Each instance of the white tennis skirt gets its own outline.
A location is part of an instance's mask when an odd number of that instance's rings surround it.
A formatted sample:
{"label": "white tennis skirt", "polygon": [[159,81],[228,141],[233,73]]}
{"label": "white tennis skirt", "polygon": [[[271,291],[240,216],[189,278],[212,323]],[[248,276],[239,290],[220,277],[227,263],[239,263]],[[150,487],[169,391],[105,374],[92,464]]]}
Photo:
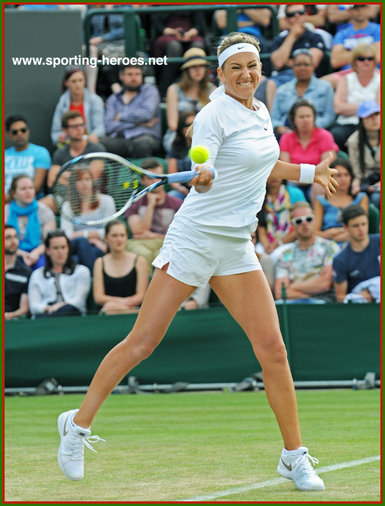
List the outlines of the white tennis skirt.
{"label": "white tennis skirt", "polygon": [[161,269],[164,265],[169,264],[167,273],[176,279],[186,284],[197,287],[205,287],[212,276],[221,276],[244,273],[256,270],[261,270],[261,266],[256,255],[253,244],[250,239],[233,237],[209,232],[193,222],[179,217],[175,217],[169,228],[158,256],[154,259],[152,266]]}

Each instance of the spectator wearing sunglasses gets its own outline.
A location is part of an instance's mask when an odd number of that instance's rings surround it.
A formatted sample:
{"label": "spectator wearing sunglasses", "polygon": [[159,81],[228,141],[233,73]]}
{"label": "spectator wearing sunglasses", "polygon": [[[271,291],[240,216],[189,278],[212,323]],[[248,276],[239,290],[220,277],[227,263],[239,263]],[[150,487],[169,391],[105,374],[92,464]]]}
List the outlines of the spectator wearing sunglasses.
{"label": "spectator wearing sunglasses", "polygon": [[313,59],[314,67],[317,68],[322,60],[325,48],[324,43],[320,35],[309,30],[305,27],[306,12],[303,5],[290,4],[286,6],[285,12],[287,21],[289,28],[283,31],[273,39],[271,51],[271,60],[275,69],[268,83],[266,92],[268,104],[272,104],[273,99],[277,88],[294,78],[292,66],[293,62],[292,58],[293,52],[299,49],[305,48],[309,50]]}
{"label": "spectator wearing sunglasses", "polygon": [[104,145],[98,142],[91,142],[89,137],[86,136],[86,124],[81,112],[74,110],[69,110],[62,115],[61,120],[61,125],[63,134],[68,141],[64,146],[56,149],[53,155],[52,164],[48,175],[48,179],[47,183],[49,188],[51,188],[61,167],[73,158],[82,155],[95,152],[101,152],[106,151]]}
{"label": "spectator wearing sunglasses", "polygon": [[8,117],[5,122],[6,136],[13,145],[5,150],[4,183],[4,189],[6,203],[10,201],[9,192],[12,180],[17,176],[23,174],[28,175],[33,181],[37,199],[44,197],[44,187],[48,171],[51,164],[51,158],[47,149],[43,147],[30,142],[30,130],[27,121],[25,117],[17,114]]}
{"label": "spectator wearing sunglasses", "polygon": [[289,301],[319,303],[333,300],[332,262],[334,257],[340,250],[339,246],[333,241],[316,236],[314,222],[314,215],[310,204],[305,201],[295,203],[291,210],[291,222],[297,238],[286,250],[281,253],[276,265],[274,290],[276,299],[281,299],[285,296]]}
{"label": "spectator wearing sunglasses", "polygon": [[[332,45],[333,35],[326,29],[327,19],[327,4],[321,4],[316,5],[312,4],[304,4],[305,12],[305,26],[311,31],[318,33],[323,39],[326,49],[330,50]],[[279,5],[277,13],[278,26],[280,31],[290,28],[289,27],[285,12],[286,5]]]}
{"label": "spectator wearing sunglasses", "polygon": [[333,45],[330,57],[331,67],[337,71],[324,77],[336,88],[339,79],[353,68],[351,61],[354,48],[362,44],[368,44],[373,47],[375,55],[376,63],[380,61],[381,42],[381,29],[380,24],[371,22],[370,21],[371,12],[368,5],[358,4],[350,5],[350,23],[343,29],[337,32],[333,40]]}
{"label": "spectator wearing sunglasses", "polygon": [[378,61],[374,45],[363,43],[356,46],[351,53],[352,60],[351,61],[352,71],[340,78],[338,82],[334,98],[334,107],[335,111],[338,115],[335,123],[330,130],[336,142],[341,150],[347,151],[345,144],[350,135],[358,128],[359,120],[357,113],[358,108],[361,103],[365,101],[374,101],[380,104],[381,79],[376,67]]}

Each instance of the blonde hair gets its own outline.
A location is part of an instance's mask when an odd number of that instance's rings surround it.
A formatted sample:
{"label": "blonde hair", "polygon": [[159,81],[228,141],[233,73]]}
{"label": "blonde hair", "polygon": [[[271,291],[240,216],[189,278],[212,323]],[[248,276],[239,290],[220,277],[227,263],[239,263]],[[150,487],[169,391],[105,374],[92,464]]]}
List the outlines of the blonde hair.
{"label": "blonde hair", "polygon": [[[255,37],[249,34],[240,32],[231,32],[223,38],[217,49],[217,56],[218,56],[229,47],[235,44],[245,43],[249,43],[253,45],[260,51],[260,45],[259,40]],[[222,66],[223,69],[225,63]]]}
{"label": "blonde hair", "polygon": [[294,211],[299,208],[307,208],[312,212],[314,211],[308,201],[297,201],[291,206],[290,211],[290,218],[292,219]]}
{"label": "blonde hair", "polygon": [[375,49],[371,44],[366,43],[362,43],[355,46],[351,53],[351,66],[354,71],[357,71],[357,68],[356,61],[358,57],[363,56],[369,54],[374,57],[374,61],[377,66],[378,62]]}
{"label": "blonde hair", "polygon": [[[199,87],[198,100],[202,106],[207,104],[209,101],[209,88],[210,84],[209,79],[209,69],[207,68],[205,72],[204,78],[199,82]],[[183,71],[182,76],[180,80],[177,84],[182,91],[187,92],[193,83],[193,81],[190,76],[189,71],[190,66]]]}

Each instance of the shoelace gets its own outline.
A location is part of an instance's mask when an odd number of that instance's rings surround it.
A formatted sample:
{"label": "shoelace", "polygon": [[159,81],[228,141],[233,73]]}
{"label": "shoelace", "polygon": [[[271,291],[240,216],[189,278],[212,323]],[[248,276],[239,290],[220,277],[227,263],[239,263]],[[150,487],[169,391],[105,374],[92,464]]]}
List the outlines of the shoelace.
{"label": "shoelace", "polygon": [[104,441],[107,441],[103,439],[96,435],[92,435],[94,436],[82,437],[83,443],[84,445],[92,451],[96,453],[98,452],[92,447],[90,443],[94,444],[99,442],[100,441],[106,442]]}
{"label": "shoelace", "polygon": [[98,452],[90,445],[97,443],[101,441],[105,442],[105,440],[96,435],[90,436],[82,436],[73,432],[72,432],[68,438],[68,442],[65,446],[66,453],[70,456],[76,460],[81,458],[82,456],[83,445],[92,451],[96,453]]}
{"label": "shoelace", "polygon": [[318,464],[319,462],[318,458],[313,457],[308,453],[304,453],[297,461],[295,464],[296,466],[302,463],[302,462],[305,464],[303,470],[304,468],[304,473],[308,475],[312,475],[315,474],[313,467],[310,463],[310,462],[314,465]]}

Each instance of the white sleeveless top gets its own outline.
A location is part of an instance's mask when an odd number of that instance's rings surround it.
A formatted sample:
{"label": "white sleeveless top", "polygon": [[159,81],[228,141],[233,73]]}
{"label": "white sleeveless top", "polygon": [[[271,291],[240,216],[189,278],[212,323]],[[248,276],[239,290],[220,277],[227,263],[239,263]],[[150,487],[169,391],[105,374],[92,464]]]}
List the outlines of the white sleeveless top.
{"label": "white sleeveless top", "polygon": [[[366,86],[362,86],[357,77],[356,72],[352,72],[346,75],[347,81],[347,103],[358,104],[362,102],[371,100],[376,101],[377,96],[377,92],[380,86],[380,73],[375,73],[370,83]],[[359,124],[359,120],[357,116],[349,116],[339,115],[336,120],[337,124],[344,125],[348,124],[353,125]]]}

